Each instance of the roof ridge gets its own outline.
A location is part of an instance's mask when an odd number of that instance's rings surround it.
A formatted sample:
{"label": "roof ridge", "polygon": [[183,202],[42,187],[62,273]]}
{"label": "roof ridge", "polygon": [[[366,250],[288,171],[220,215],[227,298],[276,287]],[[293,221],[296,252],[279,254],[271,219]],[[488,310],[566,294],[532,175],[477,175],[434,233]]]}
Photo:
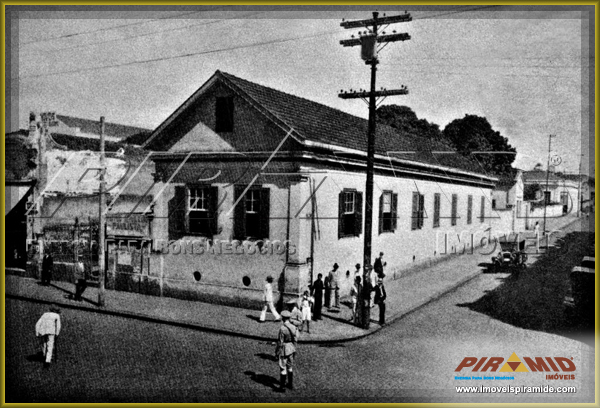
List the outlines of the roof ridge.
{"label": "roof ridge", "polygon": [[[318,102],[312,100],[304,97],[299,96],[268,86],[242,78],[236,76],[232,74],[222,71],[217,70],[217,72],[227,77],[232,77],[236,80],[238,80],[273,91],[277,92],[290,97],[308,102],[309,103],[322,106],[328,109],[336,111],[348,116],[368,123],[368,119],[363,118],[349,113],[337,108]],[[388,128],[395,129],[390,126],[385,124],[378,124],[378,127],[382,126]]]}
{"label": "roof ridge", "polygon": [[[56,117],[59,118],[61,117],[71,119],[90,122],[91,123],[98,124],[99,120],[77,117],[69,115],[60,114],[56,114]],[[143,128],[138,126],[128,125],[123,124],[114,122],[111,122],[105,121],[105,125],[112,125],[125,127],[137,129],[147,131],[152,131],[152,129]]]}

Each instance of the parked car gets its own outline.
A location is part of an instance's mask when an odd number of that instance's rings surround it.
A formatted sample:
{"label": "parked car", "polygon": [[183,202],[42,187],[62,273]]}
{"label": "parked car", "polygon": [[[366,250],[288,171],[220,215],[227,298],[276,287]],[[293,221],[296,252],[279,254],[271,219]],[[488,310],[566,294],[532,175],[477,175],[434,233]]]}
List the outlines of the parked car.
{"label": "parked car", "polygon": [[518,241],[514,240],[501,239],[499,242],[501,249],[497,256],[492,257],[491,271],[496,272],[503,272],[509,270],[513,272],[515,277],[518,277],[521,271],[525,270],[527,266],[527,255],[524,251],[525,245],[525,240]]}
{"label": "parked car", "polygon": [[566,295],[564,299],[564,303],[569,313],[574,313],[581,316],[586,316],[593,315],[594,311],[595,295],[595,258],[591,257],[584,257],[581,263],[583,265],[573,267],[569,279],[569,283]]}

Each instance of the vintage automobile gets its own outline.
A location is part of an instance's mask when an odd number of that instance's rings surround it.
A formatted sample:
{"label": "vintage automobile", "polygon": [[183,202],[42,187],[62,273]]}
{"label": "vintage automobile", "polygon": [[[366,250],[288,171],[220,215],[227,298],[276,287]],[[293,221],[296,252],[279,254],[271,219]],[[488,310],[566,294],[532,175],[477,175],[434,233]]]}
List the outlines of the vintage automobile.
{"label": "vintage automobile", "polygon": [[526,269],[527,255],[523,250],[525,247],[525,240],[508,240],[507,239],[498,241],[501,247],[501,250],[498,255],[492,258],[492,263],[490,268],[492,272],[512,272],[517,277],[519,276],[520,272]]}
{"label": "vintage automobile", "polygon": [[582,259],[581,266],[576,266],[572,268],[569,278],[569,283],[567,289],[567,293],[564,299],[564,303],[568,313],[576,314],[582,317],[589,316],[593,316],[594,312],[595,292],[595,258],[586,256]]}

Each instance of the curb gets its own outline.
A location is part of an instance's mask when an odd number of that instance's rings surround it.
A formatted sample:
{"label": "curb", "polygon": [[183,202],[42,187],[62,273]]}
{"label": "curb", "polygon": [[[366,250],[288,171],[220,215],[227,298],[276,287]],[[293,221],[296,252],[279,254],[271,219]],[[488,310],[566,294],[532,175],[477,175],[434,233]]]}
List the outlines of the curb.
{"label": "curb", "polygon": [[[111,309],[94,308],[83,305],[74,305],[70,303],[53,301],[20,295],[6,293],[4,297],[19,300],[30,301],[45,304],[55,304],[64,308],[80,310],[126,318],[131,318],[152,323],[168,324],[174,326],[206,332],[262,341],[275,341],[275,335],[268,337],[223,329],[219,328],[184,322],[166,318],[160,318],[139,313],[127,312]],[[387,327],[390,323],[395,322],[420,309],[432,302],[457,289],[483,273],[479,270],[477,273],[466,277],[448,288],[434,294],[424,302],[403,313],[395,315],[389,317],[386,325],[368,329],[365,333],[353,336],[319,340],[315,339],[299,339],[297,343],[306,344],[326,344],[343,343],[358,340],[371,335]]]}

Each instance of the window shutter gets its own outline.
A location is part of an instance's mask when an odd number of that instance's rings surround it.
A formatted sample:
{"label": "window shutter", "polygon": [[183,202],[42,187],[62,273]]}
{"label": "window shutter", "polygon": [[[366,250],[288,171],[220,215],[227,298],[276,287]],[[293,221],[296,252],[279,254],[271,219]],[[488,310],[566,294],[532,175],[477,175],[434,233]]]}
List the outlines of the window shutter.
{"label": "window shutter", "polygon": [[412,199],[412,205],[411,226],[411,230],[416,230],[418,227],[418,205],[419,195],[417,192],[413,192]]}
{"label": "window shutter", "polygon": [[392,213],[392,229],[394,232],[397,228],[397,212],[398,194],[393,192],[392,197],[391,209]]}
{"label": "window shutter", "polygon": [[269,234],[270,232],[269,228],[270,218],[270,188],[261,188],[260,191],[260,212],[261,228],[260,226],[261,237],[259,238],[265,239],[269,238]]}
{"label": "window shutter", "polygon": [[435,193],[434,198],[434,212],[433,227],[439,227],[440,225],[440,197],[441,197],[439,193]]}
{"label": "window shutter", "polygon": [[355,223],[354,236],[360,236],[362,232],[363,226],[362,216],[363,212],[362,207],[363,200],[363,196],[362,192],[355,192]]}
{"label": "window shutter", "polygon": [[383,231],[383,196],[385,195],[381,194],[379,200],[379,225],[378,232],[380,235]]}
{"label": "window shutter", "polygon": [[219,214],[218,209],[218,187],[214,186],[208,187],[209,195],[209,202],[208,204],[210,225],[209,227],[211,236],[218,234],[218,218]]}
{"label": "window shutter", "polygon": [[485,221],[485,196],[482,196],[481,199],[480,217],[480,221],[483,222]]}
{"label": "window shutter", "polygon": [[338,214],[338,239],[344,236],[344,198],[345,194],[342,190],[342,192],[340,192],[338,196],[339,201]]}
{"label": "window shutter", "polygon": [[456,225],[457,221],[457,195],[453,193],[452,198],[451,218],[451,225],[454,226]]}
{"label": "window shutter", "polygon": [[419,229],[423,227],[424,219],[424,195],[419,194],[419,208],[418,227]]}
{"label": "window shutter", "polygon": [[[233,238],[237,240],[246,240],[245,225],[245,200],[243,197],[236,206],[234,210],[233,231]],[[234,185],[234,203],[237,201],[244,191],[246,187],[239,185]]]}
{"label": "window shutter", "polygon": [[168,230],[169,240],[176,240],[182,238],[185,234],[185,230],[187,202],[186,203],[187,195],[187,188],[184,186],[175,186],[175,193],[173,198],[168,203],[168,209],[169,213],[168,218]]}
{"label": "window shutter", "polygon": [[472,195],[469,195],[468,198],[467,218],[467,224],[471,224],[472,222],[472,213],[473,199]]}

